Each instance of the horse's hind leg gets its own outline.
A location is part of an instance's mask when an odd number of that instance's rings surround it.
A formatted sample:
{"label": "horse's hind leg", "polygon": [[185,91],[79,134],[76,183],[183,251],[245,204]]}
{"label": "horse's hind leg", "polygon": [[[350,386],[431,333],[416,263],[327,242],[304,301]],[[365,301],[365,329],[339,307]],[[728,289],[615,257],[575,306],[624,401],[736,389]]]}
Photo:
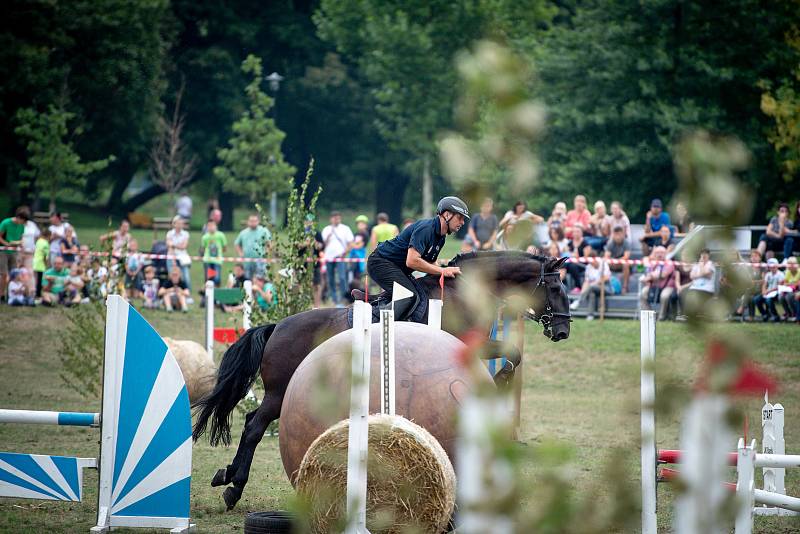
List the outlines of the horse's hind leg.
{"label": "horse's hind leg", "polygon": [[[245,425],[237,453],[232,463],[226,471],[226,478],[234,484],[226,489],[223,495],[228,511],[232,509],[240,499],[245,486],[248,482],[249,474],[256,447],[261,440],[269,424],[279,417],[282,399],[273,394],[267,393],[258,409],[254,412],[248,415],[248,419]],[[232,474],[229,479],[228,473]]]}
{"label": "horse's hind leg", "polygon": [[212,479],[211,484],[212,487],[229,485],[241,462],[246,435],[248,427],[258,411],[258,407],[256,409],[246,414],[244,427],[237,451],[231,464],[224,468],[218,470]]}

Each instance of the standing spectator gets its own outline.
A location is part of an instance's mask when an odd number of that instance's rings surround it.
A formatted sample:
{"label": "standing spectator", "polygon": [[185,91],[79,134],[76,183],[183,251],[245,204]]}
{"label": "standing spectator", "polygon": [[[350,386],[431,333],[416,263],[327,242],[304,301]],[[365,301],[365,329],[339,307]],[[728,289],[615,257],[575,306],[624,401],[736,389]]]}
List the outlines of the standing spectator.
{"label": "standing spectator", "polygon": [[[25,228],[26,223],[30,218],[30,209],[26,206],[20,206],[15,211],[15,216],[4,219],[0,224],[0,246],[18,248],[20,247]],[[18,250],[0,250],[0,301],[4,300],[8,276],[11,270],[17,268],[18,256]]]}
{"label": "standing spectator", "polygon": [[33,295],[36,288],[35,279],[33,275],[33,257],[35,250],[36,241],[41,233],[39,226],[33,220],[27,220],[25,226],[21,242],[21,265],[28,271],[29,276],[25,277],[25,282],[29,290],[28,294]]}
{"label": "standing spectator", "polygon": [[587,253],[589,260],[586,265],[584,281],[582,285],[579,299],[573,302],[570,306],[571,309],[575,309],[582,303],[588,302],[589,312],[586,318],[589,322],[594,319],[594,314],[599,313],[600,309],[600,301],[601,287],[609,281],[611,274],[607,263],[599,261],[596,251],[587,246]]}
{"label": "standing spectator", "polygon": [[628,284],[630,276],[630,265],[628,262],[630,259],[630,243],[625,239],[624,228],[621,226],[615,226],[612,231],[611,238],[605,245],[604,256],[607,260],[613,259],[618,260],[622,260],[623,264],[616,264],[610,265],[610,271],[623,272],[622,293],[628,292]]}
{"label": "standing spectator", "polygon": [[612,228],[618,226],[622,227],[624,231],[625,240],[630,241],[630,220],[623,210],[620,201],[613,201],[611,204],[611,222]]}
{"label": "standing spectator", "polygon": [[658,320],[662,321],[666,319],[669,305],[673,295],[677,296],[676,289],[676,270],[673,262],[665,262],[667,251],[665,247],[658,245],[653,248],[652,261],[648,266],[646,272],[640,279],[642,286],[639,297],[642,309],[652,309],[655,305],[659,306]]}
{"label": "standing spectator", "polygon": [[377,224],[372,228],[370,240],[370,249],[374,250],[381,242],[390,240],[398,235],[399,231],[396,225],[390,224],[388,214],[381,212],[376,215]]}
{"label": "standing spectator", "polygon": [[22,268],[18,269],[12,269],[9,276],[8,293],[8,304],[12,306],[34,306],[34,302],[33,293],[30,289],[26,280],[26,269]]}
{"label": "standing spectator", "polygon": [[206,232],[202,237],[201,244],[206,280],[212,280],[217,288],[220,286],[224,253],[227,249],[227,239],[224,233],[218,230],[216,221],[209,219],[206,224]]}
{"label": "standing spectator", "polygon": [[662,200],[656,198],[651,201],[650,209],[646,215],[644,234],[640,239],[641,243],[642,253],[646,256],[650,254],[651,248],[659,244],[662,239],[659,231],[663,225],[668,227],[672,236],[671,220],[668,213],[663,210]]}
{"label": "standing spectator", "polygon": [[551,214],[547,221],[548,228],[563,227],[566,217],[566,211],[567,213],[566,204],[560,201],[555,204],[552,214]]}
{"label": "standing spectator", "polygon": [[403,220],[402,226],[402,230],[404,230],[415,223],[416,222],[414,218],[408,217]]}
{"label": "standing spectator", "polygon": [[[222,212],[219,208],[215,208],[210,210],[207,218],[207,222],[212,221],[216,224],[218,230],[222,219]],[[202,227],[202,234],[207,233],[207,223]]]}
{"label": "standing spectator", "polygon": [[791,256],[793,250],[794,240],[792,236],[793,224],[789,217],[789,209],[787,203],[780,203],[777,215],[771,218],[766,228],[766,233],[762,234],[758,246],[758,250],[764,256],[767,250],[784,253],[784,258]]}
{"label": "standing spectator", "polygon": [[333,211],[330,218],[330,224],[322,230],[322,236],[325,248],[324,252],[326,264],[329,296],[337,307],[341,307],[343,299],[348,287],[347,276],[347,267],[345,263],[337,260],[344,258],[350,244],[354,239],[353,233],[349,227],[341,223],[341,214],[337,211]]}
{"label": "standing spectator", "polygon": [[[70,223],[63,220],[62,214],[59,212],[51,212],[49,217],[50,225],[48,228],[51,234],[51,241],[60,239],[64,237],[66,229],[72,227]],[[73,228],[73,232],[76,238],[78,238],[78,233]]]}
{"label": "standing spectator", "polygon": [[56,256],[51,267],[43,274],[43,283],[42,302],[46,305],[51,306],[64,302],[64,290],[70,274],[69,270],[64,266],[64,262],[62,256]]}
{"label": "standing spectator", "polygon": [[690,274],[690,278],[691,282],[686,292],[686,301],[694,304],[695,310],[700,311],[713,296],[715,292],[715,282],[716,268],[710,257],[710,252],[707,248],[700,251],[700,257],[697,263],[693,265]]}
{"label": "standing spectator", "polygon": [[676,231],[676,235],[682,237],[689,233],[693,229],[695,225],[684,203],[678,202],[675,207],[675,214],[673,221]]}
{"label": "standing spectator", "polygon": [[774,258],[767,259],[767,273],[765,273],[760,294],[755,297],[754,301],[762,317],[762,321],[766,322],[770,320],[774,322],[780,322],[780,317],[776,308],[779,293],[778,291],[779,287],[784,281],[785,276],[783,272],[779,270],[779,264],[778,260]]}
{"label": "standing spectator", "polygon": [[588,243],[597,251],[602,251],[611,234],[611,228],[613,221],[612,217],[607,213],[605,203],[601,200],[597,200],[594,205],[594,212],[590,218],[590,223],[592,236],[586,238]]}
{"label": "standing spectator", "polygon": [[172,312],[174,308],[184,312],[188,312],[188,303],[187,298],[190,294],[190,290],[187,286],[182,278],[181,270],[178,266],[174,266],[170,271],[168,279],[159,290],[159,296],[162,297],[164,306],[167,311]]}
{"label": "standing spectator", "polygon": [[176,214],[180,217],[188,224],[191,219],[193,203],[192,198],[185,193],[187,192],[183,192],[177,199],[175,205]]}
{"label": "standing spectator", "polygon": [[[239,257],[263,259],[267,249],[271,240],[271,233],[267,228],[259,223],[259,216],[256,214],[251,214],[248,218],[247,223],[247,227],[240,232],[234,242]],[[256,274],[263,274],[265,271],[265,266],[263,262],[249,261],[245,261],[244,264],[246,276],[252,281]]]}
{"label": "standing spectator", "polygon": [[144,261],[142,256],[138,250],[138,243],[135,239],[131,239],[128,244],[128,252],[126,257],[125,274],[124,284],[129,298],[138,298],[139,296],[142,279],[142,270],[144,266]]}
{"label": "standing spectator", "polygon": [[359,215],[356,219],[356,231],[354,235],[354,239],[350,244],[347,256],[351,263],[348,264],[349,280],[361,277],[365,271],[367,246],[370,236],[368,225],[369,221],[366,215]]}
{"label": "standing spectator", "polygon": [[[184,228],[185,221],[177,214],[172,221],[172,229],[167,232],[166,237],[166,242],[168,250],[167,268],[171,275],[172,271],[177,267],[180,273],[186,289],[191,293],[190,267],[192,260],[188,253],[189,238],[189,234]],[[188,303],[192,302],[190,297]]]}
{"label": "standing spectator", "polygon": [[584,280],[584,272],[586,268],[585,263],[580,263],[580,259],[586,256],[588,252],[591,248],[583,237],[583,230],[579,225],[573,228],[573,239],[569,242],[568,249],[570,253],[571,260],[565,264],[566,269],[572,280],[573,286],[572,293],[580,293]]}
{"label": "standing spectator", "polygon": [[126,253],[129,243],[132,238],[130,231],[130,223],[127,219],[123,219],[118,229],[114,231],[101,235],[99,240],[101,244],[105,243],[109,238],[112,242],[112,256],[119,259]]}
{"label": "standing spectator", "polygon": [[[516,202],[511,210],[507,211],[497,226],[503,231],[503,242],[507,248],[519,248],[523,250],[529,245],[533,244],[534,232],[533,225],[544,223],[544,218],[528,210],[527,204],[521,200]],[[519,230],[525,234],[518,234]]]}
{"label": "standing spectator", "polygon": [[587,208],[586,197],[583,195],[576,195],[574,199],[574,209],[568,212],[564,221],[565,231],[565,236],[572,241],[574,228],[578,226],[582,229],[582,237],[591,231],[591,214]]}
{"label": "standing spectator", "polygon": [[35,295],[37,299],[41,297],[43,275],[47,268],[47,263],[49,258],[50,242],[50,229],[44,228],[36,241],[33,259],[33,263],[32,267],[35,277],[35,284],[36,290]]}
{"label": "standing spectator", "polygon": [[493,212],[493,200],[487,197],[483,202],[479,213],[473,216],[469,223],[467,235],[463,243],[470,248],[467,250],[493,250],[499,224],[497,217]]}
{"label": "standing spectator", "polygon": [[784,274],[784,279],[783,284],[791,290],[779,295],[781,303],[784,309],[787,321],[793,322],[800,320],[800,314],[798,314],[798,305],[800,305],[800,300],[797,300],[796,295],[800,295],[800,270],[798,267],[798,261],[796,257],[792,256],[786,260],[786,270]]}
{"label": "standing spectator", "polygon": [[65,234],[60,241],[60,254],[64,261],[64,265],[69,269],[76,260],[76,258],[79,253],[80,244],[74,235],[74,231],[72,227],[67,227],[65,230]]}
{"label": "standing spectator", "polygon": [[142,283],[142,291],[144,302],[144,307],[148,309],[154,309],[158,307],[159,303],[158,299],[159,287],[159,281],[155,274],[156,274],[155,269],[151,264],[144,269],[144,279]]}

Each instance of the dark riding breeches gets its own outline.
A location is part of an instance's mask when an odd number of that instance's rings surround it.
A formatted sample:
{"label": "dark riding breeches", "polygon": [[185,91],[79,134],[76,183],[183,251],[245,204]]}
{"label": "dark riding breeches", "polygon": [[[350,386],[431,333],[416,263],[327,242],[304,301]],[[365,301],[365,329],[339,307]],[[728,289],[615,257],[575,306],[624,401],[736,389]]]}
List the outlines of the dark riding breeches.
{"label": "dark riding breeches", "polygon": [[402,269],[392,262],[382,257],[375,253],[369,256],[367,264],[367,270],[370,277],[375,282],[391,297],[393,282],[396,282],[410,291],[414,294],[414,298],[410,298],[395,302],[395,320],[404,320],[408,318],[420,302],[420,296],[416,286],[409,276]]}

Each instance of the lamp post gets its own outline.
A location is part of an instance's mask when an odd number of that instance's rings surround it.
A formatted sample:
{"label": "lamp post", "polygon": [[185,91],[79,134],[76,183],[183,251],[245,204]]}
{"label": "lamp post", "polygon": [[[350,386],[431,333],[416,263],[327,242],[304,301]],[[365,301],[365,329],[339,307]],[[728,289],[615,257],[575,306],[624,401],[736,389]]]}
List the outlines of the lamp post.
{"label": "lamp post", "polygon": [[[277,93],[280,87],[280,84],[285,78],[276,72],[272,72],[271,74],[265,77],[265,80],[269,82],[269,88],[276,95],[275,102],[275,109],[276,107],[275,115],[277,119]],[[277,224],[277,194],[274,190],[271,195],[270,204],[270,218],[273,225]]]}

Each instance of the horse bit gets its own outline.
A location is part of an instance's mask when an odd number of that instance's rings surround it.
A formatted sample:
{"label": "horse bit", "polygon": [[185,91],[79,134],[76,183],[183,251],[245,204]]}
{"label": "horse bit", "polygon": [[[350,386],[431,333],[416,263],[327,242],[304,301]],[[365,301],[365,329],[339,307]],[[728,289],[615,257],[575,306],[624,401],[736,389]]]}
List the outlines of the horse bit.
{"label": "horse bit", "polygon": [[[545,308],[544,313],[537,313],[535,309],[531,306],[532,313],[527,313],[527,317],[536,322],[542,325],[545,336],[552,339],[553,333],[552,327],[555,323],[555,319],[560,319],[560,322],[572,322],[571,313],[554,312],[550,303],[550,299],[545,288]],[[559,271],[545,272],[543,267],[540,272],[539,280],[536,287],[533,292],[533,299],[535,303],[535,297],[538,290],[545,287],[545,276],[560,276]]]}

